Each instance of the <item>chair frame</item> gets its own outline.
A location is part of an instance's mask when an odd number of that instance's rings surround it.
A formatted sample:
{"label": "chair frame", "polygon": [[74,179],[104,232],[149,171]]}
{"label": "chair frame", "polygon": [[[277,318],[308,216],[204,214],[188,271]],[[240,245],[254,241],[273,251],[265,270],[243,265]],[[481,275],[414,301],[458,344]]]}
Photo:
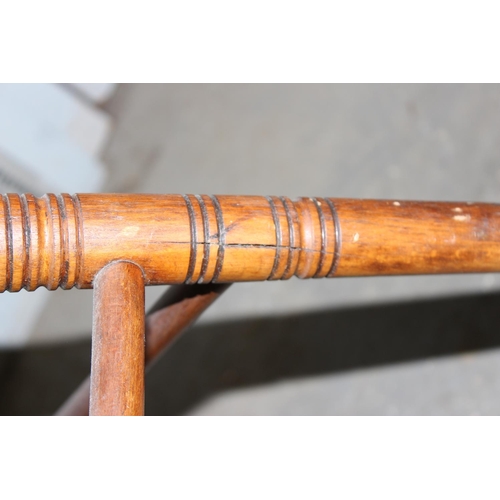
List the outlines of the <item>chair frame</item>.
{"label": "chair frame", "polygon": [[[1,196],[0,213],[6,223],[0,230],[0,291],[33,290],[42,285],[49,289],[94,288],[91,376],[59,410],[57,415],[144,415],[144,368],[234,282],[326,277],[488,272],[500,272],[500,204],[322,198],[300,198],[294,201],[286,197],[113,194],[46,195],[38,198],[30,194]],[[144,310],[145,285],[173,284],[147,317]]]}

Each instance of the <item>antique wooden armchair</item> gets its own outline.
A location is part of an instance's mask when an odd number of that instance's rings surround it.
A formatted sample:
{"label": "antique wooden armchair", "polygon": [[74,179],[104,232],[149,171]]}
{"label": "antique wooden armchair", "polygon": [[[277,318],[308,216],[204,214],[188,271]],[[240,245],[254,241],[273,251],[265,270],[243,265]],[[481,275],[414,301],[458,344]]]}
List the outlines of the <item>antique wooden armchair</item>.
{"label": "antique wooden armchair", "polygon": [[[34,290],[41,285],[49,289],[94,288],[94,301],[91,374],[59,411],[58,415],[142,415],[144,411],[144,366],[153,359],[233,282],[345,276],[493,272],[500,271],[500,204],[360,200],[325,198],[303,198],[293,201],[285,197],[112,194],[47,195],[37,198],[29,194],[6,194],[0,203],[4,224],[0,230],[0,291]],[[144,307],[144,286],[174,284],[146,317]]]}

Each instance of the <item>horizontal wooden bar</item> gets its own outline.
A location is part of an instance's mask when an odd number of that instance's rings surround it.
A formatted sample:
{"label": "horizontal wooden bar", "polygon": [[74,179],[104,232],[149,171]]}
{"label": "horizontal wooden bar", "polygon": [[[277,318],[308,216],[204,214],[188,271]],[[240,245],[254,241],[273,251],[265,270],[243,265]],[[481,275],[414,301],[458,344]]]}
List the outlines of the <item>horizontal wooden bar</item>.
{"label": "horizontal wooden bar", "polygon": [[483,203],[420,202],[395,200],[362,200],[327,198],[300,198],[294,201],[278,196],[237,196],[113,194],[46,195],[38,199],[32,195],[7,194],[0,201],[0,241],[0,291],[34,290],[39,286],[50,288],[91,288],[98,271],[114,260],[131,260],[143,270],[146,285],[208,283],[288,279],[294,275],[302,278],[375,275],[500,272],[500,205]]}

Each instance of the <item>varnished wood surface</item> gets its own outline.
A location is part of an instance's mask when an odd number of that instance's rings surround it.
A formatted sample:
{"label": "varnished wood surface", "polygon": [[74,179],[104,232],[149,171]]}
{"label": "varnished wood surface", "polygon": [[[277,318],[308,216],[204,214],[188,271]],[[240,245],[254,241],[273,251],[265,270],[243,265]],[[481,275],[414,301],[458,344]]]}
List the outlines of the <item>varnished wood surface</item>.
{"label": "varnished wood surface", "polygon": [[105,266],[97,275],[94,286],[94,300],[90,397],[90,415],[97,416],[115,415],[136,416],[144,414],[145,323],[144,298],[144,282],[142,270],[132,262],[118,261]]}
{"label": "varnished wood surface", "polygon": [[32,291],[39,286],[69,288],[73,287],[90,288],[97,273],[112,260],[131,260],[143,269],[146,284],[214,283],[287,279],[295,275],[302,278],[375,275],[486,272],[500,271],[500,205],[481,203],[452,203],[322,198],[303,198],[293,201],[285,197],[113,194],[46,195],[40,199],[27,195],[3,195],[0,205],[0,219],[5,221],[0,228],[0,290],[19,291],[22,287]]}
{"label": "varnished wood surface", "polygon": [[[170,287],[151,309],[146,320],[146,365],[150,366],[169,345],[189,326],[218,298],[227,290],[230,284],[209,284],[205,285],[180,285]],[[81,384],[55,414],[59,416],[89,416],[90,377]]]}

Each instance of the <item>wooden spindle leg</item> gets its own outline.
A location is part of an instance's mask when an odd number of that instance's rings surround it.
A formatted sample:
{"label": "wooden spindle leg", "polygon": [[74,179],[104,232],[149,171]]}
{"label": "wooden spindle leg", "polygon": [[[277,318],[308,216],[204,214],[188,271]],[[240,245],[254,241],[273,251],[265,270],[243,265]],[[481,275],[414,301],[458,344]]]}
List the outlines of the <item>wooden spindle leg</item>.
{"label": "wooden spindle leg", "polygon": [[94,295],[91,380],[90,389],[90,415],[144,415],[145,324],[144,281],[142,269],[135,264],[127,261],[117,261],[109,264],[98,273],[94,282]]}
{"label": "wooden spindle leg", "polygon": [[[170,287],[151,308],[146,319],[146,366],[151,365],[172,342],[184,331],[219,297],[229,288],[230,284],[210,284],[202,285],[197,284],[193,285],[175,285]],[[55,413],[59,416],[89,416],[90,378],[86,378],[64,404]]]}

